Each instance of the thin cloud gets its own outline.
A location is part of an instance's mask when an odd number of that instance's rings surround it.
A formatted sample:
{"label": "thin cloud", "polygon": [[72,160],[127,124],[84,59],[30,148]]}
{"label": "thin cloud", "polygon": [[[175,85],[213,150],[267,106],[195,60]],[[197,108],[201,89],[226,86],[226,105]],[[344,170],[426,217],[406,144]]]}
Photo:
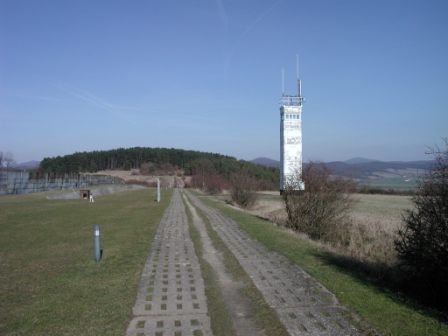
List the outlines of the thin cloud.
{"label": "thin cloud", "polygon": [[227,12],[225,9],[224,5],[222,0],[215,0],[216,6],[217,4],[218,14],[222,23],[227,30],[229,23]]}
{"label": "thin cloud", "polygon": [[280,3],[284,0],[278,0],[271,6],[264,11],[259,14],[255,19],[248,24],[243,32],[240,36],[240,38],[244,37],[245,35],[253,29]]}
{"label": "thin cloud", "polygon": [[102,109],[111,112],[119,112],[125,110],[133,110],[138,111],[139,109],[135,107],[128,106],[124,106],[111,103],[102,98],[95,95],[90,92],[83,90],[76,89],[63,87],[59,87],[59,89],[68,94],[91,105]]}
{"label": "thin cloud", "polygon": [[[227,74],[231,66],[232,61],[234,56],[236,52],[237,46],[242,39],[251,31],[265,19],[283,0],[278,0],[269,7],[256,16],[254,20],[250,21],[246,26],[242,32],[236,39],[235,42],[226,52],[224,60],[224,73]],[[217,0],[215,1],[221,2],[221,0]]]}
{"label": "thin cloud", "polygon": [[62,101],[61,99],[47,96],[43,96],[39,95],[36,96],[34,95],[16,94],[14,95],[12,95],[12,96],[23,99],[39,100],[42,101],[56,103],[56,102],[60,102]]}

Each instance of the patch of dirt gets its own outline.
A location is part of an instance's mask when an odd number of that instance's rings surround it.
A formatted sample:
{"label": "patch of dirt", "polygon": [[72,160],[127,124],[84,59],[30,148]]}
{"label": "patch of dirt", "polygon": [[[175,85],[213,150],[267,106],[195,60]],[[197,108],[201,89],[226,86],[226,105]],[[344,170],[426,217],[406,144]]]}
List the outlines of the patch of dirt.
{"label": "patch of dirt", "polygon": [[157,179],[160,179],[161,187],[168,188],[178,187],[183,188],[187,180],[187,177],[172,175],[142,175],[136,170],[102,170],[90,175],[107,175],[123,179],[126,183],[130,183],[143,184],[149,186],[157,186]]}

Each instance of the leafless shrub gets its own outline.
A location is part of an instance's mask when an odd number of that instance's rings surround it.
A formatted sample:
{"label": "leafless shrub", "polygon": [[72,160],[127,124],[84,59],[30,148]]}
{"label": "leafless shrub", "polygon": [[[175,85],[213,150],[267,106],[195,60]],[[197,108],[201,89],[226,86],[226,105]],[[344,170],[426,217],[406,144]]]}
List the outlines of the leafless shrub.
{"label": "leafless shrub", "polygon": [[169,163],[163,163],[165,164],[160,164],[158,174],[161,175],[167,175],[171,176],[175,175],[175,174],[178,169],[178,167]]}
{"label": "leafless shrub", "polygon": [[172,177],[168,176],[162,176],[160,177],[159,178],[160,182],[160,186],[163,188],[168,188],[173,187],[174,183],[174,179]]}
{"label": "leafless shrub", "polygon": [[155,187],[155,182],[141,181],[143,180],[133,179],[128,179],[126,182],[126,184],[131,184],[140,185],[148,187]]}
{"label": "leafless shrub", "polygon": [[205,183],[205,191],[209,194],[213,194],[211,195],[217,194],[221,192],[225,189],[228,188],[229,184],[227,180],[223,177],[219,175],[207,175],[209,176],[205,176],[204,185]]}
{"label": "leafless shrub", "polygon": [[15,162],[13,154],[10,152],[2,153],[4,152],[0,151],[0,170],[4,167],[7,171],[10,170],[10,169]]}
{"label": "leafless shrub", "polygon": [[191,180],[184,180],[184,188],[191,188],[192,186]]}
{"label": "leafless shrub", "polygon": [[239,173],[241,174],[236,174],[232,175],[231,180],[231,197],[234,202],[243,208],[247,208],[253,205],[257,199],[257,195],[255,191],[257,181],[244,173]]}
{"label": "leafless shrub", "polygon": [[154,175],[157,169],[157,165],[151,162],[146,162],[140,165],[140,174],[145,175]]}
{"label": "leafless shrub", "polygon": [[350,230],[347,221],[347,215],[352,203],[349,193],[353,188],[353,182],[349,180],[336,177],[331,177],[328,169],[324,164],[311,162],[304,168],[301,178],[305,184],[305,191],[297,192],[294,184],[289,184],[283,194],[283,198],[285,205],[288,218],[287,221],[287,226],[294,230],[306,233],[311,239],[333,242],[342,245],[348,245],[350,240]]}

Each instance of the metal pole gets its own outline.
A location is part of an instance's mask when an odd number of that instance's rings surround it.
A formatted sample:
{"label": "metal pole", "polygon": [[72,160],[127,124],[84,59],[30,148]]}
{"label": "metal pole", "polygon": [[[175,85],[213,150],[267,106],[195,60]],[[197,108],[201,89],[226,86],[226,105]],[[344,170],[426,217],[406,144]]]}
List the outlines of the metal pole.
{"label": "metal pole", "polygon": [[95,258],[96,262],[99,262],[101,259],[101,255],[100,236],[100,228],[98,224],[96,224],[94,228],[94,236],[95,254]]}
{"label": "metal pole", "polygon": [[157,202],[160,202],[160,181],[161,180],[157,179]]}

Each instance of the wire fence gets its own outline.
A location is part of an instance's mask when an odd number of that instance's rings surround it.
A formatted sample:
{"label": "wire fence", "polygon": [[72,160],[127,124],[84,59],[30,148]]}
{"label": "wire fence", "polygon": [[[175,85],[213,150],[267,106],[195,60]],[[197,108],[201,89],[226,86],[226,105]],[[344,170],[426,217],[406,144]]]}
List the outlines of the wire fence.
{"label": "wire fence", "polygon": [[0,195],[17,194],[22,194],[47,191],[52,190],[59,190],[73,188],[85,188],[93,185],[108,184],[122,184],[125,182],[121,179],[116,177],[105,175],[93,175],[75,174],[65,175],[61,177],[54,177],[47,174],[42,178],[36,179],[31,179],[29,172],[0,171]]}

